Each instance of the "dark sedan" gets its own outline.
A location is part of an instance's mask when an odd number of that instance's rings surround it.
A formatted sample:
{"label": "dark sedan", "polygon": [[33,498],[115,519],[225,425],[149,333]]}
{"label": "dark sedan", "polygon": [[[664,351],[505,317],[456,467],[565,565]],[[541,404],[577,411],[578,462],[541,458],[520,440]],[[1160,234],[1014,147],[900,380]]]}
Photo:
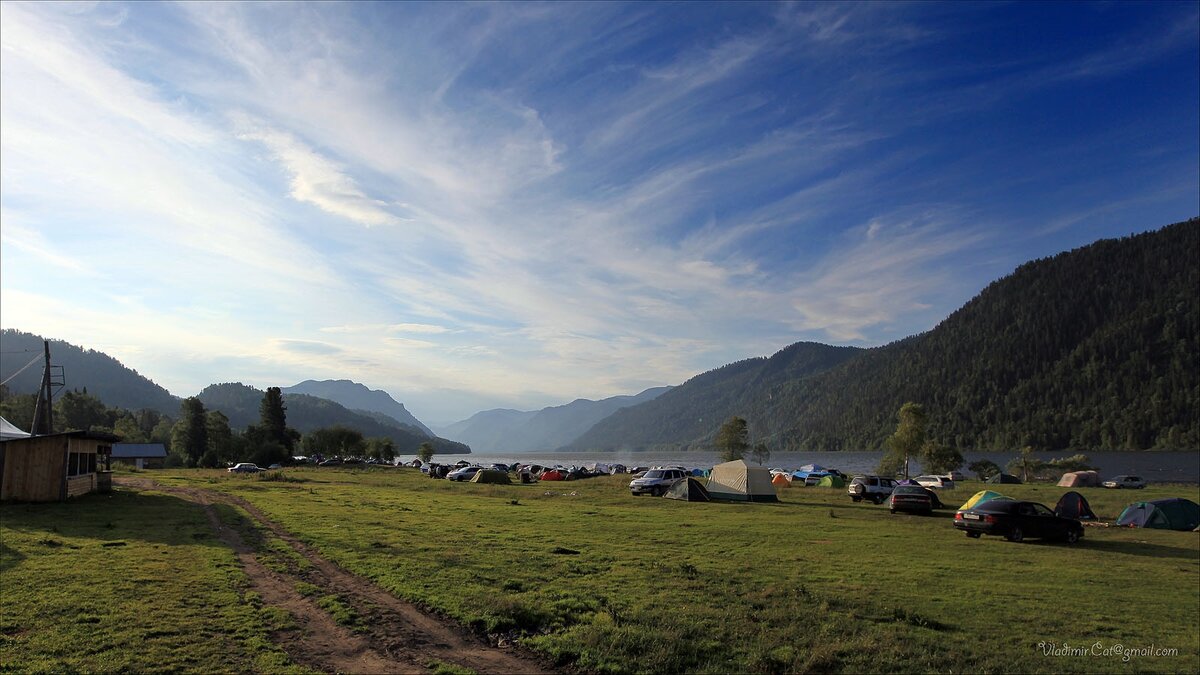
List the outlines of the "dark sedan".
{"label": "dark sedan", "polygon": [[1033,502],[1004,499],[994,499],[955,514],[955,527],[964,531],[968,537],[978,538],[983,534],[1002,536],[1013,542],[1020,542],[1026,537],[1063,540],[1069,543],[1074,543],[1083,536],[1083,528],[1078,520],[1059,517],[1044,505]]}
{"label": "dark sedan", "polygon": [[938,497],[933,491],[921,486],[897,486],[888,499],[889,507],[892,514],[901,511],[927,514],[931,514],[933,510],[943,506]]}

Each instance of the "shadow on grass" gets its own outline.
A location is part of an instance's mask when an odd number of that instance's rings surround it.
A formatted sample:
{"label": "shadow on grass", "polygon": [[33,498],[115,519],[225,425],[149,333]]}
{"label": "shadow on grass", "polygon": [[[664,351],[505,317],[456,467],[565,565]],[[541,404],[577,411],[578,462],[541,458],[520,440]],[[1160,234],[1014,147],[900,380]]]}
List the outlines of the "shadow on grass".
{"label": "shadow on grass", "polygon": [[1109,541],[1089,539],[1085,536],[1076,546],[1094,550],[1146,557],[1161,558],[1177,558],[1195,561],[1197,557],[1196,551],[1157,544],[1143,543],[1128,541]]}
{"label": "shadow on grass", "polygon": [[[108,494],[93,493],[64,502],[13,504],[0,505],[0,520],[5,530],[47,540],[73,539],[92,540],[99,546],[121,546],[131,542],[172,545],[187,544],[219,547],[223,546],[212,531],[200,505],[171,495],[118,490]],[[7,562],[15,550],[8,545],[3,551],[6,568],[16,564]],[[89,545],[85,540],[76,544]]]}
{"label": "shadow on grass", "polygon": [[5,572],[12,568],[16,567],[26,556],[22,553],[8,546],[2,541],[0,541],[0,573]]}

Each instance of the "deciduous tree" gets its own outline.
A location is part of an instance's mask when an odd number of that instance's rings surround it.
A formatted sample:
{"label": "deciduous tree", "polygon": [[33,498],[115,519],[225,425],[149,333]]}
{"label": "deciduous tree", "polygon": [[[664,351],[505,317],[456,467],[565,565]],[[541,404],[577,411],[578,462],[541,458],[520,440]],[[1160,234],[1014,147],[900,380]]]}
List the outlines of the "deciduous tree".
{"label": "deciduous tree", "polygon": [[723,461],[734,461],[743,458],[749,448],[748,435],[748,426],[746,420],[735,415],[725,422],[719,429],[715,438],[714,443],[718,450]]}
{"label": "deciduous tree", "polygon": [[926,433],[927,415],[923,406],[912,402],[907,402],[900,409],[898,413],[899,422],[895,433],[886,440],[887,450],[880,462],[879,472],[883,475],[895,475],[902,467],[905,479],[909,478],[909,463],[911,458],[916,456],[926,441]]}

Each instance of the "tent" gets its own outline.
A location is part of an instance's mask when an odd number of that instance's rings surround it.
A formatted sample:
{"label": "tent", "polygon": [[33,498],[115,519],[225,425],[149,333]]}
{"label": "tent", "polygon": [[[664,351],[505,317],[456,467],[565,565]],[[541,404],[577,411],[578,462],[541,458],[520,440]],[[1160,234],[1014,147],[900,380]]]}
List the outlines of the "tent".
{"label": "tent", "polygon": [[845,479],[841,476],[833,474],[829,474],[821,478],[818,484],[819,487],[825,487],[840,488],[845,487],[846,483]]}
{"label": "tent", "polygon": [[779,487],[791,487],[792,482],[786,474],[778,473],[780,474],[775,474],[771,481],[774,486]]}
{"label": "tent", "polygon": [[960,511],[965,511],[985,502],[995,499],[1010,499],[1010,498],[995,492],[988,490],[978,492],[959,508]]}
{"label": "tent", "polygon": [[1058,501],[1054,510],[1055,514],[1061,517],[1082,520],[1097,520],[1095,513],[1091,510],[1090,506],[1086,499],[1079,492],[1071,491],[1064,494]]}
{"label": "tent", "polygon": [[763,467],[749,465],[742,459],[716,465],[712,470],[707,488],[710,495],[713,499],[760,502],[777,502],[778,498],[772,485],[769,470]]}
{"label": "tent", "polygon": [[555,469],[545,470],[540,476],[539,479],[543,481],[562,481],[566,479],[566,477],[562,472]]}
{"label": "tent", "polygon": [[693,478],[687,477],[677,481],[670,486],[663,496],[667,498],[693,502],[704,501],[710,501],[710,497],[709,493],[701,483]]}
{"label": "tent", "polygon": [[987,483],[992,484],[1022,484],[1021,480],[1015,476],[1004,473],[1000,473],[988,480]]}
{"label": "tent", "polygon": [[511,480],[506,472],[502,472],[497,470],[481,469],[475,473],[469,482],[476,483],[507,484],[511,484]]}
{"label": "tent", "polygon": [[1079,471],[1075,472],[1066,472],[1058,482],[1058,487],[1101,487],[1101,481],[1098,472],[1094,471]]}
{"label": "tent", "polygon": [[0,417],[0,440],[4,440],[26,438],[30,437],[31,434],[20,429],[2,417]]}
{"label": "tent", "polygon": [[1139,527],[1188,531],[1200,526],[1200,506],[1190,500],[1179,498],[1170,498],[1144,502],[1137,502],[1126,507],[1117,520],[1118,526]]}

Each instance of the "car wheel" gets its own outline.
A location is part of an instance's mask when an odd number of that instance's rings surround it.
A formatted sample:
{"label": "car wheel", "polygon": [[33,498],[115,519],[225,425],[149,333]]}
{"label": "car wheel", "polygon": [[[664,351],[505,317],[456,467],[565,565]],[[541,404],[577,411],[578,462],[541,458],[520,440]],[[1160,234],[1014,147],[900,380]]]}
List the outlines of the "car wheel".
{"label": "car wheel", "polygon": [[857,503],[862,501],[861,497],[854,497],[852,496],[851,498],[854,503]]}
{"label": "car wheel", "polygon": [[981,537],[981,533],[969,531],[965,533],[968,538],[973,538],[977,539]]}
{"label": "car wheel", "polygon": [[1005,537],[1012,542],[1018,542],[1018,543],[1023,541],[1023,532],[1020,527],[1014,526]]}
{"label": "car wheel", "polygon": [[882,504],[884,500],[884,496],[876,496],[874,499],[874,503],[877,505]]}
{"label": "car wheel", "polygon": [[655,487],[651,489],[651,494],[656,497],[662,496],[663,492],[662,487]]}
{"label": "car wheel", "polygon": [[890,511],[890,513],[894,515],[896,513],[896,509],[892,508],[888,510]]}
{"label": "car wheel", "polygon": [[1065,537],[1065,542],[1068,544],[1075,544],[1079,539],[1079,531],[1072,528],[1067,531]]}
{"label": "car wheel", "polygon": [[862,496],[865,490],[864,484],[857,483],[852,486],[852,491],[855,495]]}

